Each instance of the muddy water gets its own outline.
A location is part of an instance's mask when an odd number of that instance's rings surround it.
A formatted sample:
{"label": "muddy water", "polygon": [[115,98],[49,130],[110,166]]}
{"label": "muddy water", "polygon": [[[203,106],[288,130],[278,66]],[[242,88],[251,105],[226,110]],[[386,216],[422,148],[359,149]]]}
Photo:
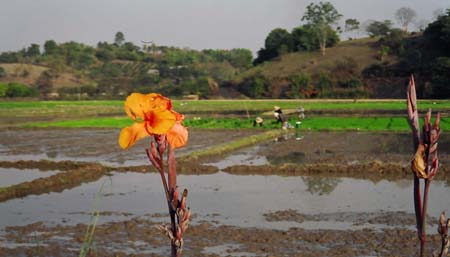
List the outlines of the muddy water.
{"label": "muddy water", "polygon": [[[374,212],[375,216],[399,212],[410,213],[413,209],[411,198],[412,186],[410,180],[401,180],[394,182],[382,181],[375,183],[369,181],[348,178],[292,177],[268,176],[238,176],[220,172],[212,175],[183,175],[179,177],[179,187],[189,189],[190,206],[197,216],[194,220],[194,224],[203,221],[207,221],[225,225],[274,229],[287,229],[291,227],[298,227],[306,229],[345,229],[380,228],[385,227],[387,221],[382,219],[377,223],[370,223],[359,215],[363,216]],[[102,184],[104,183],[103,195],[98,210],[105,214],[101,219],[102,222],[122,220],[131,216],[136,217],[148,215],[154,218],[162,214],[164,221],[166,217],[166,207],[158,173],[129,173],[113,173],[95,182],[84,184],[76,188],[58,193],[53,193],[11,200],[0,204],[0,228],[22,225],[42,221],[49,225],[87,223],[95,196]],[[450,187],[443,182],[435,181],[431,190],[429,212],[431,216],[437,217],[444,207],[450,207],[450,198],[439,196],[450,195]],[[289,210],[306,215],[317,215],[317,218],[302,221],[278,219],[276,223],[265,218],[264,214]],[[391,225],[402,227],[411,228],[411,223]]]}
{"label": "muddy water", "polygon": [[[263,143],[247,148],[236,151],[221,158],[207,163],[222,169],[237,165],[247,165],[251,166],[268,165],[273,165],[280,166],[286,164],[293,164],[297,165],[325,163],[351,165],[379,161],[383,163],[394,162],[402,166],[408,166],[412,156],[412,147],[411,135],[408,133],[379,133],[357,132],[298,132],[289,133],[274,139],[272,141]],[[441,166],[445,166],[450,164],[450,134],[442,134],[439,143],[439,155]]]}
{"label": "muddy water", "polygon": [[[318,176],[279,176],[275,171],[289,163],[296,166],[325,164],[348,165],[376,162],[375,170],[388,162],[407,166],[411,157],[410,134],[341,132],[315,133],[293,133],[222,156],[209,158],[207,162],[223,170],[209,175],[180,175],[178,181],[180,188],[189,188],[188,203],[194,214],[191,228],[186,235],[186,256],[413,256],[417,249],[412,201],[412,186],[408,174],[386,178],[381,172],[374,181],[359,179],[348,175]],[[154,229],[154,225],[169,222],[159,174],[126,172],[120,168],[106,176],[107,170],[98,168],[99,177],[70,189],[12,199],[0,203],[0,256],[77,256],[88,224],[95,196],[103,183],[104,188],[98,209],[101,214],[95,237],[98,256],[116,256],[137,255],[167,256],[168,244]],[[57,129],[19,130],[0,130],[0,161],[43,159],[53,161],[67,160],[97,162],[112,166],[147,165],[143,142],[128,151],[120,151],[116,143],[118,130],[106,129]],[[226,142],[255,133],[251,130],[215,130],[209,131],[191,130],[189,145],[178,153],[182,155],[216,144]],[[450,188],[445,180],[435,180],[430,193],[428,234],[435,234],[436,218],[442,210],[450,211]],[[444,133],[440,146],[440,158],[443,170],[449,164],[450,137]],[[251,172],[246,173],[249,169],[239,169],[238,164],[252,167]],[[366,173],[369,170],[360,169],[347,174]],[[439,239],[432,236],[431,243],[435,246]],[[28,170],[10,170],[18,175]],[[237,171],[235,175],[223,171]],[[46,176],[44,172],[38,172],[38,176]]]}
{"label": "muddy water", "polygon": [[43,172],[39,170],[35,169],[28,169],[22,170],[11,168],[0,168],[0,188],[9,186],[17,184],[24,182],[31,181],[35,179],[48,177],[53,175],[57,173],[57,171],[51,171]]}

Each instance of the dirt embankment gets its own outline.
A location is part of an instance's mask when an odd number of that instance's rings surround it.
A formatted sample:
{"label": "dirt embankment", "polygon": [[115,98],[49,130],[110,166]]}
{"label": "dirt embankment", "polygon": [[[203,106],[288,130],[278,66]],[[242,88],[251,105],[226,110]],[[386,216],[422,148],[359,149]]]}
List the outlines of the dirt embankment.
{"label": "dirt embankment", "polygon": [[[376,182],[382,180],[397,180],[412,177],[409,166],[404,166],[397,163],[382,163],[378,161],[374,161],[372,162],[357,164],[334,164],[330,163],[314,164],[300,165],[288,164],[281,166],[266,165],[262,166],[256,166],[240,165],[228,167],[223,170],[225,172],[236,175],[270,175],[293,176],[312,176],[335,177],[347,177],[370,180]],[[439,180],[445,180],[450,182],[450,168],[446,166],[444,167],[440,167],[439,171],[435,178]]]}
{"label": "dirt embankment", "polygon": [[46,170],[59,167],[64,168],[69,168],[65,165],[74,166],[77,168],[71,170],[63,171],[49,177],[36,179],[29,182],[25,182],[7,187],[0,188],[0,202],[6,201],[11,199],[24,197],[28,195],[38,195],[53,192],[60,192],[64,190],[76,187],[83,183],[97,180],[107,173],[108,169],[104,166],[93,164],[78,164],[64,162],[60,164],[44,162],[51,165],[46,166],[41,162],[37,162],[27,163],[22,161],[15,164],[13,163],[1,162],[0,167],[4,167],[2,165],[9,167],[24,168],[31,167],[35,168],[40,167]]}

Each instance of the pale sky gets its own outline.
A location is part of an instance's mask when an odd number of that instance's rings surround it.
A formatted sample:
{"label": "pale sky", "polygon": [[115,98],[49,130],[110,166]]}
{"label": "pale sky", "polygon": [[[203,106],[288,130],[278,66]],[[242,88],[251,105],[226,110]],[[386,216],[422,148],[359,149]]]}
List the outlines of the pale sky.
{"label": "pale sky", "polygon": [[[265,36],[273,29],[279,27],[289,30],[301,24],[300,20],[307,5],[313,0],[0,0],[0,51],[16,51],[33,43],[43,44],[48,38],[60,43],[72,40],[94,46],[100,41],[113,42],[114,34],[118,31],[123,32],[126,40],[142,46],[141,40],[152,41],[159,45],[205,49],[209,48],[218,49],[247,48],[255,52],[264,45]],[[431,20],[433,11],[439,8],[450,8],[450,0],[332,0],[330,1],[343,16],[342,21],[348,18],[357,18],[361,23],[367,20],[379,20],[390,19],[394,21],[394,12],[401,7],[409,7],[415,10],[419,19]]]}

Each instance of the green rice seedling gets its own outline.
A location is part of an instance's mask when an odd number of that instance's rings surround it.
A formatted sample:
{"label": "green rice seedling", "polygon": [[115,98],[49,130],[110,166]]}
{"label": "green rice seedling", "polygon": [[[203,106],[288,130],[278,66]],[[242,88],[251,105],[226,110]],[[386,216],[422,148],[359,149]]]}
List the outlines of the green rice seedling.
{"label": "green rice seedling", "polygon": [[91,247],[93,242],[93,238],[96,226],[100,215],[100,211],[98,209],[99,204],[100,204],[103,193],[104,186],[106,182],[107,181],[104,181],[101,186],[98,192],[96,193],[94,201],[92,208],[91,216],[89,224],[87,227],[83,242],[83,243],[80,250],[79,257],[86,257]]}

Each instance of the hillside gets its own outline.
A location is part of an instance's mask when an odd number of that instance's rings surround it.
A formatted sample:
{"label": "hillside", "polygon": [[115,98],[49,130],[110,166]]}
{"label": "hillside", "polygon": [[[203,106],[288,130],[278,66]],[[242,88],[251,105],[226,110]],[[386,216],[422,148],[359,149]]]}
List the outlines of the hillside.
{"label": "hillside", "polygon": [[[38,81],[42,74],[51,68],[39,65],[20,63],[0,63],[0,67],[4,69],[6,76],[0,77],[0,82],[16,82],[21,83],[27,85],[31,87],[35,87]],[[60,72],[55,76],[51,78],[51,82],[55,91],[62,88],[72,88],[79,87],[85,85],[95,83],[87,78],[77,75],[72,72]]]}
{"label": "hillside", "polygon": [[[379,38],[364,38],[341,42],[327,49],[325,57],[319,51],[309,52],[304,51],[285,54],[253,67],[248,64],[251,59],[243,60],[242,53],[236,53],[219,50],[206,50],[199,52],[195,50],[160,47],[150,51],[143,51],[138,48],[128,51],[119,46],[106,44],[93,48],[72,42],[60,45],[63,53],[49,55],[45,54],[25,59],[27,63],[0,63],[5,73],[0,78],[0,82],[18,82],[37,89],[42,77],[46,78],[50,88],[48,93],[57,98],[79,97],[79,92],[86,98],[115,98],[133,91],[158,91],[173,97],[192,94],[207,98],[354,98],[392,98],[403,97],[404,77],[394,77],[372,76],[364,74],[368,68],[376,65],[386,67],[394,66],[399,61],[392,55],[380,56]],[[86,54],[76,52],[79,56],[72,61],[72,48],[85,48]],[[105,49],[109,49],[111,57],[105,59]]]}
{"label": "hillside", "polygon": [[[138,46],[130,42],[121,41],[112,43],[100,42],[94,47],[71,41],[59,44],[52,40],[47,40],[41,53],[41,46],[35,44],[16,52],[6,52],[0,53],[0,97],[27,97],[31,94],[38,95],[42,98],[53,98],[68,99],[76,97],[91,98],[105,98],[109,99],[120,98],[132,92],[144,92],[156,91],[174,97],[181,97],[187,95],[195,95],[202,98],[209,98],[217,95],[219,91],[219,85],[229,80],[237,74],[251,67],[252,57],[251,51],[247,49],[239,49],[223,50],[207,49],[199,51],[185,48],[151,45]],[[33,89],[35,93],[19,94]]]}
{"label": "hillside", "polygon": [[260,72],[270,80],[282,77],[286,77],[286,78],[299,73],[315,73],[326,72],[334,69],[337,63],[347,58],[352,58],[357,64],[356,70],[361,73],[364,68],[378,61],[378,48],[376,44],[378,39],[372,38],[365,38],[363,39],[359,39],[341,42],[336,47],[327,48],[326,55],[322,56],[319,51],[313,52],[301,52],[289,53],[270,61],[264,63],[242,74],[240,79],[254,74]]}
{"label": "hillside", "polygon": [[[296,77],[304,77],[304,85],[299,85],[300,89],[316,91],[318,95],[307,95],[307,92],[298,96],[302,98],[317,97],[343,97],[394,98],[403,97],[404,90],[403,88],[406,77],[397,77],[373,76],[370,72],[370,67],[381,66],[387,69],[394,67],[398,64],[398,58],[394,55],[387,55],[381,56],[379,38],[364,38],[340,42],[336,46],[327,48],[325,57],[319,51],[313,52],[297,52],[285,54],[250,69],[233,79],[233,85],[239,85],[253,77],[262,77],[269,83],[268,89],[277,93],[274,97],[292,97],[289,87],[291,87]],[[320,80],[324,82],[320,86]],[[385,87],[389,87],[387,93]],[[365,74],[368,70],[369,74]]]}
{"label": "hillside", "polygon": [[450,91],[447,86],[450,61],[445,45],[437,40],[444,31],[405,34],[400,30],[392,30],[389,34],[379,37],[356,39],[340,42],[326,49],[326,54],[322,55],[319,50],[296,49],[290,52],[283,52],[262,62],[255,62],[249,49],[219,50],[215,49],[195,50],[184,48],[151,45],[137,46],[130,42],[112,43],[100,42],[94,47],[75,42],[70,42],[59,44],[51,40],[45,41],[43,53],[40,46],[35,44],[16,52],[8,52],[0,53],[0,97],[20,97],[39,96],[44,99],[51,97],[57,99],[115,99],[122,98],[132,92],[157,92],[175,98],[210,99],[233,98],[252,98],[256,99],[273,98],[403,98],[409,75],[415,73],[420,98],[444,98],[450,95]]}

